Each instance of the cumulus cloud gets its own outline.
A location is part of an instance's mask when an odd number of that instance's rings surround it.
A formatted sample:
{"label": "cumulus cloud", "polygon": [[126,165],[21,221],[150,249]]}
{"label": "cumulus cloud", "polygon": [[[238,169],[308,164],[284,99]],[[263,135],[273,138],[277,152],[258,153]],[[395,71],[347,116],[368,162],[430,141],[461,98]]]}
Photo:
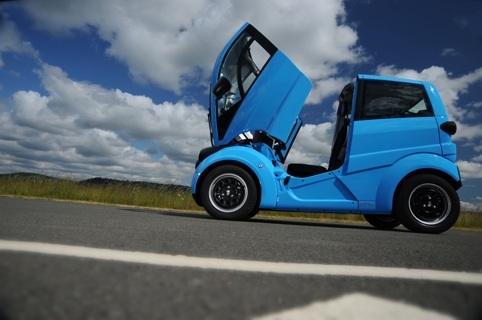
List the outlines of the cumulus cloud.
{"label": "cumulus cloud", "polygon": [[[16,26],[11,20],[7,19],[0,19],[0,68],[4,67],[4,62],[2,58],[2,54],[6,52],[10,52],[35,56],[37,55],[37,51],[33,48],[30,42],[23,40],[21,34],[18,30]],[[1,15],[0,18],[4,18]]]}
{"label": "cumulus cloud", "polygon": [[458,161],[457,160],[457,164],[461,173],[461,177],[468,179],[473,179],[482,178],[482,164],[477,162],[473,162],[462,160]]}
{"label": "cumulus cloud", "polygon": [[444,56],[457,56],[461,54],[453,48],[444,48],[442,51],[441,55]]}
{"label": "cumulus cloud", "polygon": [[[80,32],[96,35],[108,44],[105,54],[123,62],[136,81],[152,83],[181,95],[194,85],[208,86],[207,82],[215,59],[222,46],[244,22],[249,21],[261,30],[301,68],[313,80],[313,89],[307,103],[318,104],[324,97],[337,93],[347,80],[337,75],[339,64],[357,64],[365,60],[363,49],[357,45],[357,32],[345,23],[346,13],[342,0],[319,1],[305,0],[295,3],[289,0],[245,1],[206,0],[192,1],[188,0],[170,1],[144,0],[140,1],[114,0],[97,1],[25,0],[18,3],[33,21],[35,28],[62,37],[74,36]],[[43,91],[18,91],[11,97],[11,104],[0,115],[0,148],[5,151],[0,156],[0,162],[8,166],[9,171],[48,170],[133,179],[149,180],[178,178],[185,183],[191,175],[199,148],[209,145],[208,128],[205,108],[195,103],[167,102],[156,104],[149,98],[114,89],[108,90],[94,83],[71,79],[65,71],[51,64],[40,62],[38,73]],[[304,126],[289,157],[293,162],[326,163],[331,143],[331,123]],[[22,52],[37,54],[31,45],[24,41],[12,21],[2,30],[5,41],[0,41],[0,52]]]}
{"label": "cumulus cloud", "polygon": [[[34,91],[17,91],[12,98],[12,109],[0,114],[0,125],[3,129],[0,133],[0,163],[9,164],[11,171],[18,167],[19,171],[30,170],[34,171],[51,170],[98,176],[164,182],[174,180],[178,183],[189,181],[197,154],[200,147],[209,145],[205,108],[197,104],[187,105],[182,102],[155,104],[149,97],[137,96],[118,90],[107,90],[97,85],[73,80],[61,69],[44,63],[38,73],[44,88],[49,94],[43,95]],[[140,150],[134,146],[138,141],[148,141],[158,149],[159,158],[151,157],[152,152]]]}
{"label": "cumulus cloud", "polygon": [[482,101],[477,101],[479,102],[472,102],[468,105],[475,108],[481,108],[482,106]]}
{"label": "cumulus cloud", "polygon": [[357,46],[357,32],[345,23],[346,14],[342,0],[319,1],[315,0],[306,0],[295,2],[288,0],[277,1],[273,0],[262,1],[254,0],[237,1],[231,0],[200,0],[158,1],[154,0],[132,1],[128,0],[82,1],[48,0],[41,1],[25,0],[23,6],[35,22],[37,27],[55,33],[67,35],[74,30],[95,30],[101,38],[111,44],[106,53],[124,62],[133,76],[140,81],[148,81],[178,93],[190,85],[206,81],[219,50],[231,36],[245,21],[249,21],[256,26],[293,59],[296,64],[312,79],[315,85],[310,102],[320,102],[327,89],[319,84],[336,74],[338,63],[351,64],[360,63],[364,58],[362,48]]}
{"label": "cumulus cloud", "polygon": [[302,163],[318,165],[323,165],[328,163],[331,152],[331,143],[333,135],[334,124],[329,122],[316,125],[308,124],[302,127],[292,148],[287,159],[286,163]]}

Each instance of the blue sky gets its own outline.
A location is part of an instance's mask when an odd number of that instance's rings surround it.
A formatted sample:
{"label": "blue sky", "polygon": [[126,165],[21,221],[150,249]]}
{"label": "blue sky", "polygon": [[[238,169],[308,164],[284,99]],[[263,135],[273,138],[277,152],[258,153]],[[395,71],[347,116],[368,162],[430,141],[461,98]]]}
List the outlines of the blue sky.
{"label": "blue sky", "polygon": [[465,183],[459,193],[463,202],[482,206],[482,58],[482,1],[470,0],[383,1],[325,0],[282,1],[268,0],[186,0],[172,1],[150,0],[135,1],[119,0],[20,0],[0,2],[1,19],[0,26],[0,173],[25,171],[83,179],[97,176],[120,179],[189,184],[199,149],[210,144],[206,114],[209,75],[218,52],[234,32],[246,21],[251,22],[289,56],[313,82],[314,87],[301,114],[305,122],[287,162],[326,163],[330,152],[334,102],[343,85],[360,72],[405,77],[432,81],[439,89],[451,118],[457,122],[459,129],[454,139],[458,147],[458,164]]}

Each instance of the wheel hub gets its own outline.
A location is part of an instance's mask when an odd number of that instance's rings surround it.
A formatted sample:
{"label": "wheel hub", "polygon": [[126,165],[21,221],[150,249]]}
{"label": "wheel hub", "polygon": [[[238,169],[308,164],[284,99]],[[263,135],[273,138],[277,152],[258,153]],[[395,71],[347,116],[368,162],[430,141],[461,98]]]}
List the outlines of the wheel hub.
{"label": "wheel hub", "polygon": [[212,183],[210,195],[214,205],[220,210],[227,212],[234,211],[245,203],[246,199],[247,199],[246,186],[243,180],[237,175],[226,174],[220,176]]}
{"label": "wheel hub", "polygon": [[444,190],[438,186],[433,184],[424,184],[415,189],[410,196],[410,209],[414,217],[419,221],[425,224],[433,224],[438,223],[445,219],[450,211],[450,206],[447,200],[448,196]]}

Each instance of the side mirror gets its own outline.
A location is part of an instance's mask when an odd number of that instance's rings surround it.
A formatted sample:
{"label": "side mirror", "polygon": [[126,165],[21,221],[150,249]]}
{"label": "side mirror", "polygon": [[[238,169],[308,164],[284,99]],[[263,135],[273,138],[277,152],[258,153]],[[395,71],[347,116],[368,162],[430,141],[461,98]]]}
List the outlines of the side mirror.
{"label": "side mirror", "polygon": [[219,99],[230,90],[232,86],[230,82],[226,77],[222,76],[217,82],[214,86],[212,93]]}

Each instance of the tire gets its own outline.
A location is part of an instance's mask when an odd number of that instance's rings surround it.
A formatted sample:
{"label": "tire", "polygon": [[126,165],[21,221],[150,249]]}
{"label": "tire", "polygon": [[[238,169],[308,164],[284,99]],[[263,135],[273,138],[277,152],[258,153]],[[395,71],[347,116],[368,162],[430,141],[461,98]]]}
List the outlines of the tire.
{"label": "tire", "polygon": [[258,196],[258,188],[253,178],[246,170],[234,165],[224,165],[213,169],[208,173],[202,183],[200,190],[200,199],[206,211],[214,218],[226,220],[246,220],[257,214],[259,205]]}
{"label": "tire", "polygon": [[389,230],[397,227],[401,224],[399,220],[392,215],[369,214],[368,214],[365,214],[364,217],[367,222],[373,226],[379,229]]}
{"label": "tire", "polygon": [[432,233],[434,234],[441,233],[451,228],[456,222],[459,216],[460,210],[460,201],[455,189],[450,183],[441,177],[429,174],[421,174],[407,179],[400,185],[395,195],[394,208],[395,217],[408,229],[415,232]]}

